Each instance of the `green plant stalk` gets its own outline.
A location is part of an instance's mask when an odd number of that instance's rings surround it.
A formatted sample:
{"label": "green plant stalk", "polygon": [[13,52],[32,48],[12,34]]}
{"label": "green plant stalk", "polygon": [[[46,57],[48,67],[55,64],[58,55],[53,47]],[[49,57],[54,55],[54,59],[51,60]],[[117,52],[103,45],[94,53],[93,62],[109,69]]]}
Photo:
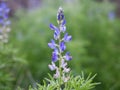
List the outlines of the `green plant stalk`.
{"label": "green plant stalk", "polygon": [[[60,46],[59,49],[59,53],[60,51],[59,55],[60,59],[59,60],[59,70],[60,74],[59,81],[59,90],[61,87],[62,82],[61,84],[62,78],[62,76],[61,78],[62,74],[61,64],[62,58],[62,52],[60,50]],[[61,42],[61,33],[58,40],[59,40],[59,46]],[[59,29],[60,31],[60,28]]]}

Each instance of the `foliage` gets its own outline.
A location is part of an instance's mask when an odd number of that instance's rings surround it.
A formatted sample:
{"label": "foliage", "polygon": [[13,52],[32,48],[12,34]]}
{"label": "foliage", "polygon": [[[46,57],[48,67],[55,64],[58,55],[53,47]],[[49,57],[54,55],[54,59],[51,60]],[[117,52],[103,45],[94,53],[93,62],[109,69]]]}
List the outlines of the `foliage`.
{"label": "foliage", "polygon": [[18,50],[14,48],[9,44],[5,44],[4,46],[1,42],[0,49],[0,78],[1,76],[0,81],[0,89],[3,90],[12,90],[12,88],[16,88],[19,83],[21,83],[20,78],[21,74],[19,74],[23,72],[21,69],[25,68],[23,67],[26,66],[26,62],[23,58],[22,60],[22,56],[20,57],[19,58],[18,51]]}
{"label": "foliage", "polygon": [[[89,90],[93,88],[94,88],[95,84],[96,85],[100,83],[92,83],[93,80],[96,75],[95,74],[92,78],[90,73],[86,80],[85,79],[83,72],[81,76],[80,75],[73,77],[75,76],[70,76],[70,80],[67,82],[63,82],[61,85],[61,89],[64,90]],[[50,79],[47,79],[46,77],[46,81],[42,81],[44,82],[44,85],[40,85],[39,83],[37,88],[31,88],[30,86],[29,90],[59,90],[58,86],[59,88],[59,81],[54,79],[49,73],[49,75]]]}

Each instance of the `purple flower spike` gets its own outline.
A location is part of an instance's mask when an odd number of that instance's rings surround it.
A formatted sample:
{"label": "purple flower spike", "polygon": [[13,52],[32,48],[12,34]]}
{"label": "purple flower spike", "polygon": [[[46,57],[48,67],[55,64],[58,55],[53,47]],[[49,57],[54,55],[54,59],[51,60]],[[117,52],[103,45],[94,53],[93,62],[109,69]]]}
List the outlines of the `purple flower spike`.
{"label": "purple flower spike", "polygon": [[62,42],[60,44],[60,51],[63,52],[66,48],[65,44],[66,43]]}
{"label": "purple flower spike", "polygon": [[55,41],[52,39],[50,43],[48,43],[48,45],[51,49],[55,49],[56,47]]}
{"label": "purple flower spike", "polygon": [[10,10],[7,6],[7,3],[3,2],[1,2],[0,5],[0,25],[5,26],[6,26],[6,23],[8,20]]}
{"label": "purple flower spike", "polygon": [[72,55],[71,57],[69,52],[67,52],[64,57],[65,57],[65,58],[67,61],[72,60]]}
{"label": "purple flower spike", "polygon": [[66,46],[65,43],[71,41],[72,37],[70,34],[69,36],[67,32],[66,34],[66,22],[63,10],[61,7],[59,7],[57,15],[57,19],[58,27],[57,27],[52,24],[49,25],[50,29],[54,31],[54,41],[53,38],[49,44],[48,42],[48,46],[52,49],[53,49],[52,56],[52,63],[53,64],[49,65],[48,66],[52,72],[54,70],[57,72],[54,74],[54,78],[64,80],[62,81],[67,82],[69,79],[69,75],[68,73],[70,72],[70,68],[67,67],[67,61],[71,60],[72,58],[72,57],[68,51],[65,55]]}
{"label": "purple flower spike", "polygon": [[52,55],[52,61],[55,62],[58,60],[58,54],[55,52],[53,52]]}
{"label": "purple flower spike", "polygon": [[64,41],[67,42],[71,41],[72,40],[72,36],[69,35],[69,37],[67,32],[64,36]]}
{"label": "purple flower spike", "polygon": [[4,12],[8,14],[10,11],[11,10],[7,7],[7,3],[3,2],[1,3],[0,4],[0,12],[3,12],[4,9]]}

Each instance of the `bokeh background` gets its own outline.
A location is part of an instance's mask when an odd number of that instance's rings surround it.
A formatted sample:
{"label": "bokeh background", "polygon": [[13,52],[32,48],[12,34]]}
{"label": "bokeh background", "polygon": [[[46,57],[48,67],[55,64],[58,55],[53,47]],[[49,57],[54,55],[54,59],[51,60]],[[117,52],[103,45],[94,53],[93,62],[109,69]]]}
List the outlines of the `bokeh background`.
{"label": "bokeh background", "polygon": [[[64,10],[65,16],[67,22],[66,27],[67,25],[67,32],[73,36],[73,40],[68,44],[67,43],[67,48],[71,53],[73,60],[69,62],[69,66],[70,66],[72,70],[74,75],[81,74],[82,70],[87,76],[90,73],[97,74],[96,79],[95,77],[94,82],[101,82],[101,84],[97,86],[94,90],[120,90],[120,0],[8,0],[4,0],[11,10],[9,14],[11,22],[11,31],[9,35],[9,41],[6,45],[7,47],[1,52],[0,57],[0,90],[18,90],[19,86],[23,90],[27,90],[28,86],[36,87],[36,83],[42,83],[42,80],[46,77],[48,77],[47,73],[53,73],[48,69],[48,65],[51,61],[51,54],[52,50],[48,48],[47,44],[53,37],[53,32],[49,28],[50,23],[57,25],[56,18],[56,14],[59,6],[62,6]],[[3,0],[0,0],[1,3]]]}

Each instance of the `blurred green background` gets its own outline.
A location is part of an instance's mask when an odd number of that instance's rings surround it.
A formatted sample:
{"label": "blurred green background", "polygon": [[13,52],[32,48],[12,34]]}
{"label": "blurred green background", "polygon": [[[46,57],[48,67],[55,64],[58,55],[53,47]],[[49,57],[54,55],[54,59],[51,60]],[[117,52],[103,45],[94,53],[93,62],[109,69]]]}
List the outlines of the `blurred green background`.
{"label": "blurred green background", "polygon": [[[18,90],[18,87],[24,88],[22,89],[25,90],[31,85],[36,88],[36,82],[41,83],[44,78],[48,76],[47,73],[51,73],[52,74],[48,68],[48,65],[51,61],[51,56],[52,50],[48,48],[47,44],[53,37],[53,32],[49,28],[50,23],[57,25],[56,19],[56,15],[58,7],[61,6],[63,7],[67,24],[66,23],[67,28],[67,32],[73,36],[73,40],[67,45],[67,50],[70,51],[72,56],[73,56],[73,60],[69,62],[69,65],[74,73],[72,74],[79,75],[82,71],[87,75],[92,72],[94,74],[98,73],[96,78],[95,78],[94,82],[101,82],[101,84],[97,86],[94,90],[120,90],[120,33],[120,20],[117,13],[117,7],[116,3],[111,2],[108,0],[51,0],[44,0],[42,1],[38,0],[39,4],[35,2],[32,7],[32,5],[28,6],[21,4],[21,6],[16,4],[14,0],[8,2],[13,11],[11,13],[11,31],[7,48],[6,47],[4,51],[0,51],[4,54],[1,54],[0,59],[0,66],[4,65],[6,67],[2,68],[0,67],[0,90]],[[9,64],[8,59],[12,61]],[[11,56],[8,58],[4,57],[6,56]],[[22,1],[23,0],[17,0]],[[25,0],[28,1],[30,0]]]}

